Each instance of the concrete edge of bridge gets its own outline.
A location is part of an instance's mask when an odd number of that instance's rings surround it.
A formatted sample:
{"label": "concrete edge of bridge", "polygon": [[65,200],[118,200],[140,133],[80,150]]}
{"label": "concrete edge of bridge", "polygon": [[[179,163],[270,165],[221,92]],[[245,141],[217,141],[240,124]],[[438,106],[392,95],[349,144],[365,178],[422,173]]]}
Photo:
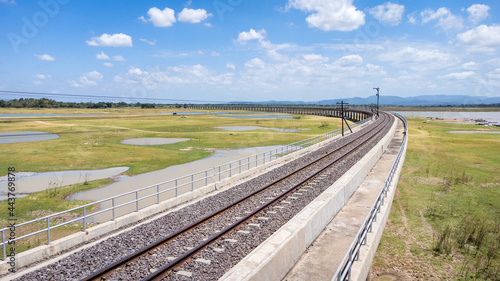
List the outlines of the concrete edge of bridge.
{"label": "concrete edge of bridge", "polygon": [[255,249],[235,266],[219,279],[219,281],[248,280],[281,280],[294,265],[295,263],[318,236],[357,189],[388,147],[397,129],[397,120],[394,120],[389,133],[359,161],[338,180],[309,204],[291,220]]}
{"label": "concrete edge of bridge", "polygon": [[[373,222],[372,227],[372,232],[367,236],[366,245],[360,248],[359,259],[353,265],[351,271],[351,279],[362,281],[368,280],[372,263],[380,241],[382,237],[385,226],[388,220],[400,175],[403,167],[406,154],[406,148],[402,155],[393,179],[390,185],[386,200],[387,204],[381,206],[377,221]],[[407,148],[408,139],[407,138],[404,144]]]}

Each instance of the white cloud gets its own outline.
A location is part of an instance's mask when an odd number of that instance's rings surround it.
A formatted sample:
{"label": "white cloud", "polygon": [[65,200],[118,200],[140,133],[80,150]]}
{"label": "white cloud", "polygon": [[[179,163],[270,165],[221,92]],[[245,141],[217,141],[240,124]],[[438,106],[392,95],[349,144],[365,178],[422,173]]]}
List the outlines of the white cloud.
{"label": "white cloud", "polygon": [[193,9],[185,8],[179,13],[178,18],[178,20],[182,22],[197,23],[199,23],[212,16],[212,14],[203,9]]}
{"label": "white cloud", "polygon": [[[155,7],[153,7],[149,9],[147,13],[149,17],[148,21],[152,22],[154,26],[159,27],[169,27],[173,25],[176,21],[175,14],[174,10],[167,7],[163,10],[161,10]],[[138,18],[145,22],[147,20],[143,17]]]}
{"label": "white cloud", "polygon": [[107,67],[113,67],[113,64],[109,62],[104,62],[103,65]]}
{"label": "white cloud", "polygon": [[244,64],[246,68],[264,68],[265,64],[261,59],[257,58],[254,58],[248,61]]}
{"label": "white cloud", "polygon": [[39,60],[46,61],[55,61],[55,58],[48,54],[38,55],[39,54],[35,54],[33,55],[39,59]]}
{"label": "white cloud", "polygon": [[378,56],[380,60],[384,61],[388,61],[399,67],[409,67],[414,70],[422,72],[423,71],[433,70],[438,69],[443,69],[448,67],[454,63],[454,61],[450,53],[446,53],[436,49],[418,49],[411,47],[406,47],[398,51],[391,50]]}
{"label": "white cloud", "polygon": [[388,25],[395,26],[400,25],[404,11],[404,5],[395,4],[388,2],[384,3],[386,4],[376,6],[368,10],[371,15],[376,19],[383,23]]}
{"label": "white cloud", "polygon": [[500,58],[496,57],[497,58],[493,58],[486,61],[486,63],[497,67],[500,66]]}
{"label": "white cloud", "polygon": [[111,57],[103,52],[101,50],[101,53],[97,54],[96,57],[97,59],[102,60],[107,60],[122,61],[126,61],[126,59],[122,56],[120,55]]}
{"label": "white cloud", "polygon": [[363,62],[363,60],[361,56],[357,55],[348,55],[342,57],[338,60],[335,63],[342,67],[349,67],[358,66],[362,64]]}
{"label": "white cloud", "polygon": [[96,55],[96,58],[100,60],[107,60],[111,58],[108,55],[101,51],[101,53]]}
{"label": "white cloud", "polygon": [[489,6],[481,4],[474,4],[467,8],[467,9],[468,14],[469,12],[468,21],[474,24],[476,24],[487,18],[489,15],[488,11],[490,8]]}
{"label": "white cloud", "polygon": [[136,68],[132,66],[129,70],[128,73],[130,75],[137,75],[139,76],[146,75],[150,74],[146,71],[143,71],[138,68]]}
{"label": "white cloud", "polygon": [[312,62],[324,63],[328,62],[329,58],[327,57],[325,57],[320,54],[304,54],[302,56],[305,61]]}
{"label": "white cloud", "polygon": [[457,39],[463,44],[469,46],[471,51],[482,52],[490,52],[500,47],[500,26],[494,26],[480,25],[471,30],[461,33],[457,34]]}
{"label": "white cloud", "polygon": [[118,56],[114,56],[113,55],[112,60],[117,61],[126,61],[126,60],[123,56],[119,55]]}
{"label": "white cloud", "polygon": [[217,87],[224,85],[230,84],[232,77],[235,74],[231,73],[218,75],[206,67],[198,64],[196,65],[190,65],[172,66],[163,71],[156,68],[151,70],[150,72],[141,70],[140,68],[131,67],[128,72],[114,77],[115,82],[128,87],[129,84],[139,84],[148,90],[153,90],[161,88],[163,90],[168,87],[175,86],[181,86],[185,89],[185,85],[201,84],[202,85],[213,85]]}
{"label": "white cloud", "polygon": [[215,51],[211,51],[210,54],[211,56],[215,57],[220,56],[220,53],[219,53]]}
{"label": "white cloud", "polygon": [[492,80],[500,80],[500,68],[498,68],[493,71],[489,72],[487,75],[488,78]]}
{"label": "white cloud", "polygon": [[226,66],[227,69],[235,70],[236,68],[236,66],[232,63],[227,63]]}
{"label": "white cloud", "polygon": [[32,80],[32,84],[37,85],[41,85],[42,83],[42,82],[38,80],[34,80],[33,82]]}
{"label": "white cloud", "polygon": [[132,47],[133,45],[131,36],[121,33],[110,35],[105,33],[98,37],[92,37],[91,40],[87,41],[86,42],[88,46],[94,46],[115,47]]}
{"label": "white cloud", "polygon": [[479,69],[479,64],[471,61],[470,62],[464,63],[462,66],[463,69],[470,70],[475,70]]}
{"label": "white cloud", "polygon": [[153,46],[157,45],[156,44],[156,38],[154,41],[150,41],[145,39],[140,38],[142,39],[139,39],[139,40]]}
{"label": "white cloud", "polygon": [[49,75],[40,74],[36,74],[32,76],[38,79],[43,80],[49,79],[52,77]]}
{"label": "white cloud", "polygon": [[472,71],[470,71],[466,72],[451,73],[441,76],[439,76],[440,79],[453,80],[466,80],[477,77],[477,75],[476,73]]}
{"label": "white cloud", "polygon": [[266,33],[265,29],[261,29],[260,31],[255,31],[254,29],[250,29],[250,31],[248,32],[241,32],[238,36],[237,41],[243,44],[250,40],[255,40],[253,39],[261,40],[265,38],[266,34]]}
{"label": "white cloud", "polygon": [[431,21],[437,20],[436,26],[441,27],[444,31],[448,31],[454,29],[459,30],[463,28],[463,20],[461,17],[453,15],[449,9],[444,7],[442,7],[435,11],[431,9],[427,9],[421,12],[422,23],[425,24]]}
{"label": "white cloud", "polygon": [[317,28],[326,31],[331,31],[335,30],[340,31],[351,31],[356,29],[365,24],[365,14],[361,11],[360,11],[352,4],[353,0],[289,0],[287,8],[293,8],[313,13],[306,18],[306,21],[310,27]]}
{"label": "white cloud", "polygon": [[415,16],[416,12],[413,12],[407,15],[408,21],[408,22],[412,24],[416,24],[417,22],[417,20]]}
{"label": "white cloud", "polygon": [[103,78],[102,74],[96,71],[93,71],[86,73],[79,77],[78,82],[79,80],[79,83],[75,81],[70,81],[70,85],[73,87],[78,87],[76,88],[83,87],[92,86],[96,86],[98,81],[99,81]]}

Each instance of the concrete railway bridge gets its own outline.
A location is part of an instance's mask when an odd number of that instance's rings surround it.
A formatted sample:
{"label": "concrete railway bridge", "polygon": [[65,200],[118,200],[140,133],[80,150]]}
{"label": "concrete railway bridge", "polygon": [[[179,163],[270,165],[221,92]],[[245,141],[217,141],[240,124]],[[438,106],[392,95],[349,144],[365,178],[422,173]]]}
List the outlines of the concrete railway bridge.
{"label": "concrete railway bridge", "polygon": [[[315,115],[340,118],[342,115],[342,108],[339,106],[282,106],[258,105],[186,105],[185,107],[187,108],[203,110],[245,111],[262,112],[282,113],[304,115]],[[363,120],[372,116],[373,114],[368,108],[362,109],[357,109],[352,107],[344,106],[343,109],[344,117],[347,119],[357,121]]]}
{"label": "concrete railway bridge", "polygon": [[[387,220],[406,153],[407,135],[407,126],[405,118],[400,116],[390,126],[389,132],[360,160],[355,164],[339,179],[270,237],[225,274],[220,280],[367,280],[373,258]],[[47,235],[48,243],[15,255],[16,266],[22,270],[14,274],[10,273],[11,264],[6,252],[7,240],[3,239],[4,259],[0,263],[0,274],[10,279],[18,278],[31,271],[39,270],[70,255],[67,251],[93,247],[102,240],[110,233],[121,233],[135,227],[140,228],[142,224],[134,225],[139,221],[146,223],[162,216],[161,212],[191,203],[211,193],[227,189],[250,178],[323,147],[329,142],[342,137],[338,132],[334,134],[329,133],[298,143],[286,146],[286,151],[281,150],[246,160],[229,163],[206,171],[147,187],[131,192],[95,202],[70,210],[25,223],[46,224],[48,228],[39,230],[35,234]],[[342,109],[337,107],[263,106],[229,105],[188,105],[190,109],[217,110],[238,110],[342,117]],[[83,223],[83,230],[51,242],[50,236],[51,230],[65,223],[54,224],[56,218],[67,215],[72,212],[70,223]],[[373,113],[369,110],[344,108],[344,115],[351,120],[372,120]],[[97,224],[92,223],[92,216],[96,214],[113,216]],[[89,214],[85,212],[98,206],[110,206],[112,201],[113,207]],[[133,209],[129,212],[122,214],[114,207],[128,205]],[[371,121],[353,127],[354,132],[369,125]],[[166,191],[171,193],[175,190],[175,196],[165,198],[161,193]],[[118,199],[127,196],[129,201],[123,203]],[[5,238],[9,229],[2,229]],[[84,215],[74,218],[79,211]],[[248,166],[247,170],[241,169]]]}

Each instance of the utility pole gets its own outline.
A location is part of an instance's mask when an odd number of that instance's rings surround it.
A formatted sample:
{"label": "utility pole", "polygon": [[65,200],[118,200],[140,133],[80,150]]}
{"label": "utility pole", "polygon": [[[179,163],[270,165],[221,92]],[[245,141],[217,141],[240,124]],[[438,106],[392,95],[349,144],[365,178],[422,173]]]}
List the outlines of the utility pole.
{"label": "utility pole", "polygon": [[379,87],[374,88],[376,87],[372,88],[375,89],[377,92],[376,97],[377,95],[377,117],[379,117]]}
{"label": "utility pole", "polygon": [[344,136],[344,121],[345,123],[348,127],[352,134],[352,131],[348,123],[347,124],[347,120],[345,120],[344,115],[344,108],[343,106],[348,104],[349,103],[344,103],[342,100],[339,104],[339,102],[336,103],[341,105],[341,110],[342,126],[342,136]]}

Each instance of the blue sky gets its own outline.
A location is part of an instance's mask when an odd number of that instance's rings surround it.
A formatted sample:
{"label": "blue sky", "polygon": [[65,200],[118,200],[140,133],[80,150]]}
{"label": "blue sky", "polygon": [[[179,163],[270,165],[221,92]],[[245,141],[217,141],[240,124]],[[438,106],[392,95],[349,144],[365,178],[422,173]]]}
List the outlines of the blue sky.
{"label": "blue sky", "polygon": [[[380,87],[382,95],[411,96],[437,94],[461,94],[477,96],[500,96],[500,1],[414,1],[280,0],[274,1],[254,0],[166,1],[44,0],[36,1],[0,0],[1,43],[0,48],[0,90],[42,92],[60,94],[109,96],[128,98],[152,98],[218,101],[263,101],[268,100],[315,101],[325,99],[374,95],[373,87]],[[3,94],[0,98],[20,98],[20,94]]]}

